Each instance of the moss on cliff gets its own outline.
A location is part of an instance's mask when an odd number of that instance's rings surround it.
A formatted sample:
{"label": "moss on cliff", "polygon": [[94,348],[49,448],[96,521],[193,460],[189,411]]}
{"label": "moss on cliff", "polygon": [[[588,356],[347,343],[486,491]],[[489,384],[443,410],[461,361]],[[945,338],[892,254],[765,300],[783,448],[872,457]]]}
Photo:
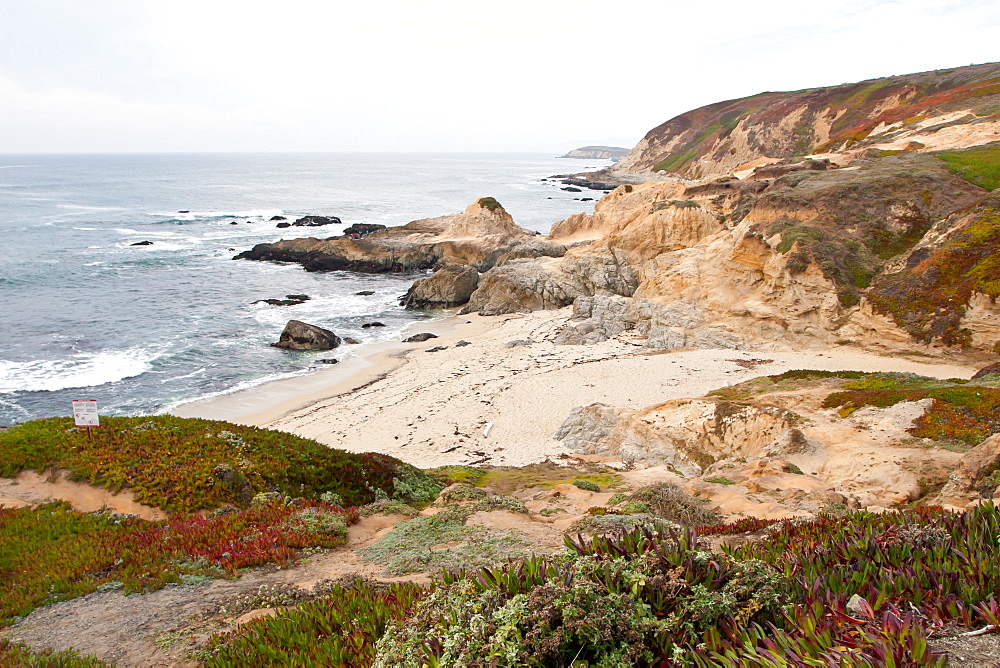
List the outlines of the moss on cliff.
{"label": "moss on cliff", "polygon": [[944,243],[916,264],[902,271],[879,279],[868,295],[876,311],[890,317],[913,337],[928,343],[937,340],[947,345],[969,345],[972,333],[960,326],[972,293],[979,292],[994,298],[1000,295],[1000,196],[989,197],[963,226]]}

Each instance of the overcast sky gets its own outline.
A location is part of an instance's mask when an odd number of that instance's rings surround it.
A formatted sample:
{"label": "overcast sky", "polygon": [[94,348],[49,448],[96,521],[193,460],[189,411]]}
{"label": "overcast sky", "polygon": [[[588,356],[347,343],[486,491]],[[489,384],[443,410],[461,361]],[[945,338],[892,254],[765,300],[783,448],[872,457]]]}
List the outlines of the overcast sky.
{"label": "overcast sky", "polygon": [[654,1],[564,0],[329,0],[314,2],[291,0],[0,0],[0,152],[272,151],[563,151],[585,144],[633,145],[651,128],[693,107],[770,90],[792,90],[897,74],[1000,60],[1000,0],[772,0]]}

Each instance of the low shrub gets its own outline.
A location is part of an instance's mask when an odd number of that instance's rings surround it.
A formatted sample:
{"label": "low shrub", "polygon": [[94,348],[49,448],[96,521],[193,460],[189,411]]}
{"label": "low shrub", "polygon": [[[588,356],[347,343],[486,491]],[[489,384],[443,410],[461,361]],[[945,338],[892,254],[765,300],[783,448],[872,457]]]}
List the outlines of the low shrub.
{"label": "low shrub", "polygon": [[608,506],[615,506],[625,501],[628,497],[624,494],[619,492],[613,494],[609,499],[606,504]]}
{"label": "low shrub", "polygon": [[572,484],[580,489],[597,493],[601,492],[599,485],[591,481],[587,480],[577,479],[572,482]]}
{"label": "low shrub", "polygon": [[396,514],[411,517],[418,515],[419,511],[403,502],[389,499],[383,499],[360,507],[356,510],[360,516],[369,516],[378,514],[385,515],[391,515]]}
{"label": "low shrub", "polygon": [[650,509],[651,514],[655,517],[686,526],[695,526],[715,524],[719,522],[719,517],[716,513],[705,507],[704,503],[683,491],[680,487],[672,483],[664,482],[641,488],[631,495],[630,501],[645,503]]}
{"label": "low shrub", "polygon": [[441,502],[448,503],[457,503],[482,500],[487,498],[488,494],[485,490],[466,483],[457,483],[446,488],[441,493],[438,498]]}
{"label": "low shrub", "polygon": [[457,570],[467,567],[480,567],[527,554],[527,544],[515,532],[494,530],[481,526],[466,526],[467,519],[475,513],[502,510],[527,514],[527,508],[519,501],[505,497],[490,497],[477,503],[451,506],[433,515],[418,517],[401,522],[376,543],[358,551],[364,560],[385,565],[386,575],[396,575],[424,571]]}

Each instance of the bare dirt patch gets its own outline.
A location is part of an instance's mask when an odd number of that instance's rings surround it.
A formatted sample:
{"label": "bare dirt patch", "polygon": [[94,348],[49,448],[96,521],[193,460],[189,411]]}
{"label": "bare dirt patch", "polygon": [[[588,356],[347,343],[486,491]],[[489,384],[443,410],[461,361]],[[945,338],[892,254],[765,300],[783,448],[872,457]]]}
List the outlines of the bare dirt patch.
{"label": "bare dirt patch", "polygon": [[55,470],[42,474],[32,471],[23,471],[14,478],[0,478],[0,506],[16,507],[37,505],[56,500],[66,501],[76,510],[83,512],[95,512],[106,510],[135,515],[143,519],[153,521],[166,519],[166,515],[162,510],[135,502],[132,492],[124,491],[113,493],[106,489],[71,480],[69,470]]}

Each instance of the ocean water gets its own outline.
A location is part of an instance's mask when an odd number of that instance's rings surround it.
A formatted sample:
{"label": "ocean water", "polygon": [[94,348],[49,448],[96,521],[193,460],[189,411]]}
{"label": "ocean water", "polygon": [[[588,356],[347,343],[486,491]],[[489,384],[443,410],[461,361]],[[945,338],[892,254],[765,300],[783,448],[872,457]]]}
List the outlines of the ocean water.
{"label": "ocean water", "polygon": [[[300,319],[368,343],[395,338],[415,320],[436,315],[402,310],[396,302],[417,275],[367,275],[348,272],[308,273],[297,266],[230,259],[253,244],[298,236],[331,237],[347,225],[363,222],[391,225],[458,212],[480,196],[495,196],[521,226],[542,232],[571,213],[592,210],[592,203],[575,199],[596,194],[563,192],[557,183],[540,181],[551,174],[604,167],[605,161],[562,160],[535,154],[341,154],[19,155],[0,155],[0,425],[71,413],[71,399],[96,399],[102,415],[152,414],[196,398],[234,391],[319,368],[319,358],[349,356],[352,345],[326,353],[291,352],[270,347],[288,319]],[[308,214],[339,216],[343,226],[277,229],[272,215],[294,218]],[[280,307],[252,302],[304,293],[312,298],[302,305]],[[364,329],[360,326],[377,319],[387,327]]]}

